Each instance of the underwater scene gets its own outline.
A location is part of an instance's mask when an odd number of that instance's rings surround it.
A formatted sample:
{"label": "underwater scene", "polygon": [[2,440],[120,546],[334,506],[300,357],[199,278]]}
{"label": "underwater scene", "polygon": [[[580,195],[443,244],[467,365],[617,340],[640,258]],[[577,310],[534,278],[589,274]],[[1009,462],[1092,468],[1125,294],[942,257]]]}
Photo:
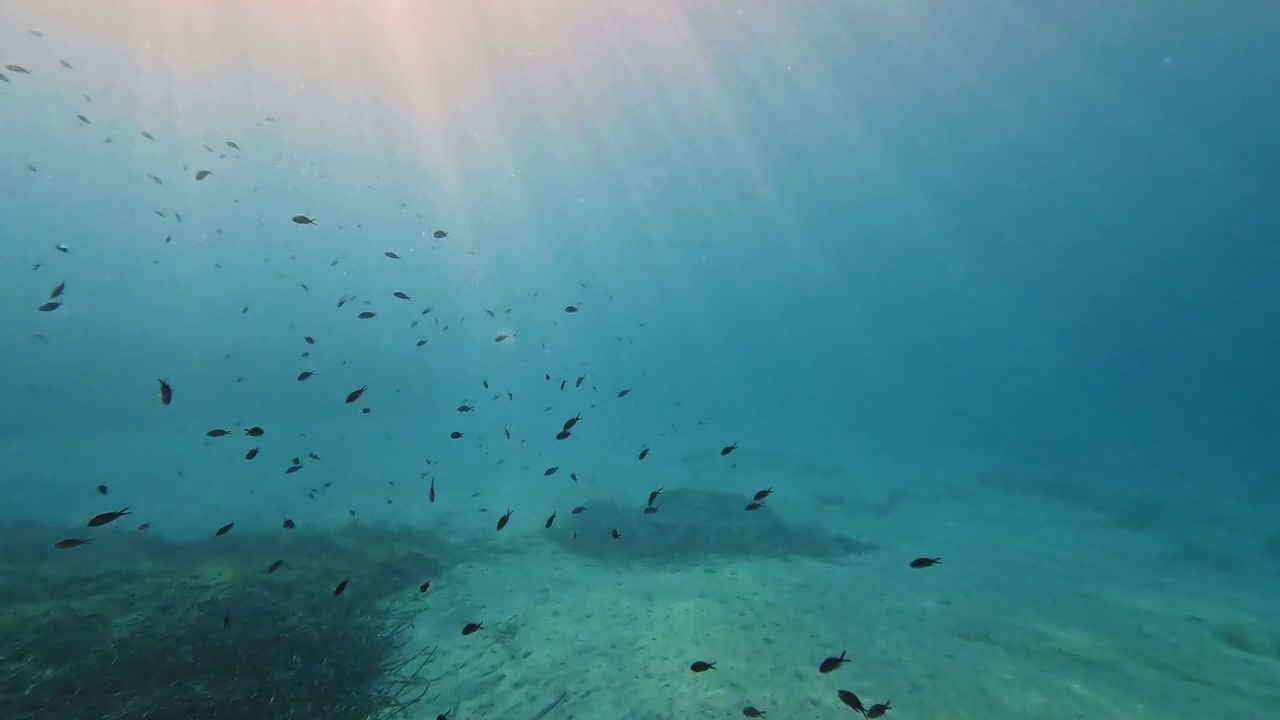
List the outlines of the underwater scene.
{"label": "underwater scene", "polygon": [[0,25],[0,717],[4,720],[839,720],[1144,720],[1280,718],[1280,14],[1270,2],[899,0],[679,2],[675,0],[1,0]]}

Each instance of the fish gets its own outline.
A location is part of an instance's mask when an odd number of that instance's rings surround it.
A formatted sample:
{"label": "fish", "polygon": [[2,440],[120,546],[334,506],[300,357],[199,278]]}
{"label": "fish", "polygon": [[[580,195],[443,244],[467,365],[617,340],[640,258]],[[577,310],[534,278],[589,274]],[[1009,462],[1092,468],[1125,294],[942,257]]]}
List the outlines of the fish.
{"label": "fish", "polygon": [[371,319],[376,317],[376,313],[372,311],[364,311],[358,314],[358,319]]}
{"label": "fish", "polygon": [[457,412],[462,413],[466,413],[474,411],[475,407],[463,404],[456,408]]}
{"label": "fish", "polygon": [[884,703],[875,704],[866,710],[865,717],[872,720],[882,717],[891,708],[888,700]]}
{"label": "fish", "polygon": [[318,371],[313,370],[309,371],[305,371],[301,373],[297,376],[297,381],[304,381],[316,375]]}
{"label": "fish", "polygon": [[296,215],[291,218],[293,223],[303,225],[315,225],[317,224],[315,219],[304,215]]}
{"label": "fish", "polygon": [[155,141],[155,137],[150,133],[146,131],[140,131],[140,135],[146,139],[153,141]]}
{"label": "fish", "polygon": [[583,506],[577,506],[572,509],[571,514],[580,514],[587,509]]}
{"label": "fish", "polygon": [[512,510],[508,508],[508,511],[497,521],[496,528],[497,531],[501,531],[507,525],[512,514]]}
{"label": "fish", "polygon": [[349,583],[349,580],[345,579],[339,582],[335,588],[333,592],[334,597],[339,596],[345,591]]}
{"label": "fish", "polygon": [[403,300],[408,301],[413,299],[405,293],[400,291],[393,292],[393,297]]}
{"label": "fish", "polygon": [[198,182],[202,180],[213,174],[212,171],[206,170],[200,170],[195,174],[195,178]]}
{"label": "fish", "polygon": [[131,514],[128,507],[121,509],[122,510],[101,513],[88,520],[87,527],[99,527],[114,521],[123,516]]}
{"label": "fish", "polygon": [[42,312],[51,312],[59,308],[63,304],[56,301],[50,301],[46,302],[39,306],[38,310]]}
{"label": "fish", "polygon": [[738,447],[736,443],[722,447],[720,454],[722,456],[727,456],[734,451]]}
{"label": "fish", "polygon": [[217,529],[215,533],[215,537],[224,535],[228,533],[234,526],[234,522],[225,525]]}
{"label": "fish", "polygon": [[761,501],[767,498],[773,492],[771,486],[770,488],[757,491],[753,496],[753,501]]}
{"label": "fish", "polygon": [[159,397],[163,405],[170,405],[173,399],[174,392],[172,386],[163,379],[158,379],[159,387]]}
{"label": "fish", "polygon": [[434,479],[433,477],[430,483],[429,494],[429,503],[434,503],[436,499],[435,487],[434,484]]}
{"label": "fish", "polygon": [[422,583],[419,587],[419,593],[425,593],[430,587],[430,580]]}
{"label": "fish", "polygon": [[252,437],[262,437],[265,432],[260,426],[255,426],[244,430],[245,435]]}
{"label": "fish", "polygon": [[394,252],[390,251],[384,252],[384,256],[388,258],[398,260],[403,259],[399,255]]}
{"label": "fish", "polygon": [[757,502],[750,502],[745,506],[744,510],[749,512],[757,510],[763,507],[763,503]]}
{"label": "fish", "polygon": [[867,712],[860,699],[851,691],[841,689],[837,691],[839,699],[847,706],[865,716]]}
{"label": "fish", "polygon": [[690,670],[695,673],[701,673],[710,670],[715,669],[715,662],[708,662],[699,660],[694,662],[690,666]]}
{"label": "fish", "polygon": [[556,473],[560,469],[560,465],[547,468],[544,472],[544,476],[550,476]]}
{"label": "fish", "polygon": [[753,706],[749,706],[743,709],[742,713],[745,717],[752,718],[765,718],[766,713],[757,709]]}
{"label": "fish", "polygon": [[19,65],[15,64],[6,64],[4,67],[12,72],[20,74],[31,74],[29,70]]}
{"label": "fish", "polygon": [[461,631],[462,636],[469,635],[474,633],[483,628],[483,623],[478,623],[470,622],[465,625]]}
{"label": "fish", "polygon": [[612,539],[617,540],[621,539],[621,534],[615,528],[611,532]]}
{"label": "fish", "polygon": [[580,412],[574,417],[569,419],[564,422],[563,426],[563,430],[568,431],[573,429],[576,425],[582,419]]}
{"label": "fish", "polygon": [[463,433],[459,431],[454,431],[450,433],[450,438],[455,439],[460,439],[464,437]]}
{"label": "fish", "polygon": [[617,397],[619,398],[623,398],[630,394],[631,390],[629,389],[623,389],[618,392]]}
{"label": "fish", "polygon": [[287,530],[296,529],[296,523],[291,519],[287,518],[282,522],[282,527]]}
{"label": "fish", "polygon": [[554,511],[545,522],[545,528],[550,529],[552,526],[558,514]]}
{"label": "fish", "polygon": [[299,464],[293,464],[288,467],[285,472],[286,475],[290,475],[295,473],[299,471],[303,468],[303,464],[297,463]]}
{"label": "fish", "polygon": [[259,453],[259,448],[254,447],[245,453],[244,460],[250,461],[257,457]]}
{"label": "fish", "polygon": [[650,505],[644,508],[643,513],[647,515],[656,514],[659,510],[657,507]]}
{"label": "fish", "polygon": [[650,449],[646,447],[642,449],[638,455],[638,460],[643,460],[649,455]]}
{"label": "fish", "polygon": [[304,340],[307,344],[311,345],[315,345],[315,340],[310,336],[304,336]]}
{"label": "fish", "polygon": [[909,565],[911,568],[918,569],[928,568],[941,563],[941,558],[934,558],[918,557],[910,562]]}
{"label": "fish", "polygon": [[569,305],[564,308],[565,313],[573,314],[579,312],[579,308],[578,305]]}
{"label": "fish", "polygon": [[657,498],[663,492],[664,488],[661,487],[649,493],[647,505],[652,506]]}
{"label": "fish", "polygon": [[351,404],[360,398],[367,389],[367,385],[350,392],[346,398],[346,404]]}
{"label": "fish", "polygon": [[513,335],[505,334],[500,334],[495,337],[495,342],[499,343],[504,341]]}
{"label": "fish", "polygon": [[100,484],[97,486],[97,490],[100,495],[108,495],[108,487],[104,484]]}
{"label": "fish", "polygon": [[851,662],[846,656],[846,652],[842,652],[839,657],[829,657],[823,660],[819,667],[819,673],[826,674],[832,672],[837,669],[843,664]]}
{"label": "fish", "polygon": [[53,545],[57,549],[67,549],[89,544],[93,543],[93,539],[81,539],[69,538],[57,542]]}
{"label": "fish", "polygon": [[216,428],[208,431],[206,434],[208,437],[215,438],[225,437],[231,435],[230,431],[224,429]]}
{"label": "fish", "polygon": [[232,141],[225,141],[225,144],[229,147],[236,150],[241,150],[240,146],[236,143]]}
{"label": "fish", "polygon": [[61,282],[51,290],[49,297],[51,299],[55,299],[63,294],[66,286],[65,282]]}
{"label": "fish", "polygon": [[416,347],[421,347],[427,344],[429,340],[423,339],[416,341]]}
{"label": "fish", "polygon": [[443,230],[435,230],[433,233],[433,237],[437,239],[442,239],[448,237],[448,232]]}
{"label": "fish", "polygon": [[563,440],[568,438],[571,436],[571,432],[568,430],[562,430],[556,434],[555,439],[558,440]]}
{"label": "fish", "polygon": [[283,560],[276,560],[270,564],[267,570],[267,574],[272,574],[282,566],[284,562]]}

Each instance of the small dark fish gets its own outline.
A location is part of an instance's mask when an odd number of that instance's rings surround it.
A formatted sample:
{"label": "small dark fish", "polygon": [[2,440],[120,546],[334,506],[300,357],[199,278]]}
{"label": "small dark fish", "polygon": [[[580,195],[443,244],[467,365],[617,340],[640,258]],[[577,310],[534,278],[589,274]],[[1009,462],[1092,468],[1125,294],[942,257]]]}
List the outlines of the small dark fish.
{"label": "small dark fish", "polygon": [[284,562],[283,560],[276,560],[270,564],[267,570],[267,574],[272,574],[282,566]]}
{"label": "small dark fish", "polygon": [[625,397],[630,394],[631,390],[629,389],[624,389],[618,392],[617,397],[621,398]]}
{"label": "small dark fish", "polygon": [[65,68],[68,69],[73,69],[72,65],[67,61],[65,60],[60,60],[61,65]]}
{"label": "small dark fish", "polygon": [[393,297],[399,299],[407,301],[413,299],[405,293],[400,291],[393,292]]}
{"label": "small dark fish", "polygon": [[350,405],[360,398],[367,389],[367,385],[362,387],[349,393],[345,402]]}
{"label": "small dark fish", "polygon": [[57,549],[67,549],[89,544],[93,543],[93,539],[65,539],[55,543],[54,547]]}
{"label": "small dark fish", "polygon": [[70,251],[69,247],[63,244],[59,244],[55,246],[55,249],[64,254],[69,253]]}
{"label": "small dark fish", "polygon": [[765,718],[766,713],[757,709],[751,705],[743,709],[742,713],[745,717],[752,718]]}
{"label": "small dark fish", "polygon": [[390,251],[384,252],[384,256],[388,258],[397,260],[402,259],[399,255],[394,252]]}
{"label": "small dark fish", "polygon": [[215,532],[215,536],[221,536],[226,534],[233,528],[235,523],[233,522],[225,525],[221,527]]}
{"label": "small dark fish", "polygon": [[911,568],[918,569],[927,568],[941,563],[941,558],[932,558],[920,557],[911,561],[909,565]]}
{"label": "small dark fish", "polygon": [[206,170],[200,170],[195,174],[195,178],[198,182],[202,180],[213,174],[212,171]]}
{"label": "small dark fish", "polygon": [[553,511],[553,512],[545,522],[545,528],[551,528],[557,516],[557,513]]}
{"label": "small dark fish", "polygon": [[563,380],[560,384],[560,390],[564,390],[566,386],[567,382],[567,380]]}
{"label": "small dark fish", "polygon": [[293,223],[304,225],[316,225],[315,219],[304,215],[296,215],[291,218]]}
{"label": "small dark fish", "polygon": [[476,409],[472,406],[466,405],[465,404],[457,407],[457,412],[466,413],[474,411]]}
{"label": "small dark fish", "polygon": [[10,81],[11,80],[7,76],[2,73],[0,73],[0,82],[9,83]]}
{"label": "small dark fish", "polygon": [[511,438],[511,434],[508,429],[504,427],[504,432],[506,439],[510,440]]}
{"label": "small dark fish", "polygon": [[142,532],[140,531],[145,531],[150,528],[150,523],[142,523],[137,527],[137,531]]}
{"label": "small dark fish", "polygon": [[550,476],[556,473],[560,469],[560,465],[547,468],[544,472],[544,476]]}
{"label": "small dark fish", "polygon": [[555,439],[559,440],[563,440],[568,438],[571,436],[571,432],[568,430],[562,430],[556,434]]}
{"label": "small dark fish", "polygon": [[826,674],[832,672],[837,669],[843,664],[851,662],[846,656],[846,652],[842,652],[839,657],[829,657],[823,660],[819,667],[819,673]]}
{"label": "small dark fish", "polygon": [[664,488],[661,487],[649,493],[647,505],[652,506],[657,498],[663,492]]}
{"label": "small dark fish", "polygon": [[461,632],[462,635],[470,635],[483,628],[483,623],[476,623],[470,622],[465,625]]}
{"label": "small dark fish", "polygon": [[304,465],[298,464],[292,464],[285,470],[285,474],[288,475],[294,474],[302,469]]}
{"label": "small dark fish", "polygon": [[321,459],[319,455],[313,451],[308,453],[308,456],[317,461],[321,461]]}
{"label": "small dark fish", "polygon": [[458,431],[454,431],[450,433],[450,438],[455,439],[460,439],[464,436],[462,432]]}
{"label": "small dark fish", "polygon": [[887,711],[891,709],[890,704],[887,700],[885,703],[879,704],[875,704],[866,710],[865,717],[872,720],[884,716]]}
{"label": "small dark fish", "polygon": [[649,455],[650,449],[646,447],[641,450],[638,456],[638,460],[643,460]]}
{"label": "small dark fish", "polygon": [[20,74],[31,74],[29,70],[19,65],[13,64],[6,64],[4,67],[12,72]]}
{"label": "small dark fish", "polygon": [[86,116],[82,114],[78,114],[76,117],[84,124],[90,124],[90,120]]}
{"label": "small dark fish", "polygon": [[264,429],[258,426],[255,426],[244,430],[245,435],[252,437],[262,437],[265,433]]}
{"label": "small dark fish", "polygon": [[433,477],[430,484],[429,495],[429,502],[434,503],[436,499],[436,496],[434,484],[434,479]]}
{"label": "small dark fish", "polygon": [[449,716],[452,710],[448,710],[442,714],[438,714],[436,720],[450,720]]}
{"label": "small dark fish", "polygon": [[423,339],[418,341],[417,341],[416,345],[417,347],[421,347],[427,344],[429,340]]}
{"label": "small dark fish", "polygon": [[581,387],[581,386],[585,379],[585,375],[578,377],[575,382],[575,388]]}
{"label": "small dark fish", "polygon": [[839,699],[847,706],[865,716],[867,712],[860,699],[853,692],[841,689],[838,692]]}
{"label": "small dark fish", "polygon": [[763,507],[763,503],[757,502],[750,502],[745,506],[744,510],[749,512],[757,510]]}
{"label": "small dark fish", "polygon": [[236,143],[232,141],[226,141],[225,144],[229,147],[236,150],[241,150],[240,146]]}
{"label": "small dark fish", "polygon": [[621,539],[621,534],[614,528],[611,532],[612,539],[617,540]]}
{"label": "small dark fish", "polygon": [[722,456],[726,456],[733,452],[738,447],[736,444],[737,443],[725,446],[721,449],[720,454]]}
{"label": "small dark fish", "polygon": [[167,406],[171,404],[173,397],[173,388],[163,379],[158,379],[159,387],[159,396],[162,403]]}
{"label": "small dark fish", "polygon": [[651,505],[644,508],[643,513],[647,515],[655,514],[658,512],[658,508]]}
{"label": "small dark fish", "polygon": [[424,309],[423,309],[420,314],[424,316],[430,313],[433,309],[433,307],[428,307]]}
{"label": "small dark fish", "polygon": [[314,339],[310,336],[304,336],[304,340],[307,344],[312,345],[316,344],[315,343]]}
{"label": "small dark fish", "polygon": [[690,666],[690,670],[695,673],[701,673],[710,670],[715,669],[715,662],[695,661]]}
{"label": "small dark fish", "polygon": [[258,456],[259,452],[259,448],[253,448],[246,452],[244,459],[250,461],[254,459]]}
{"label": "small dark fish", "polygon": [[586,508],[583,506],[577,506],[572,509],[571,514],[580,514],[585,511]]}
{"label": "small dark fish", "polygon": [[358,314],[358,318],[363,319],[370,319],[376,317],[376,313],[371,311],[364,311]]}
{"label": "small dark fish", "polygon": [[507,334],[500,334],[495,337],[495,342],[502,342],[512,336]]}
{"label": "small dark fish", "polygon": [[419,587],[419,593],[425,593],[430,587],[430,580],[422,583]]}
{"label": "small dark fish", "polygon": [[449,236],[447,231],[441,230],[437,230],[433,232],[433,237],[437,239],[442,239]]}
{"label": "small dark fish", "polygon": [[49,295],[50,299],[55,299],[62,295],[65,289],[65,282],[61,282],[52,289]]}
{"label": "small dark fish", "polygon": [[575,472],[570,472],[570,477],[572,481],[576,482],[578,481],[578,477],[577,477]]}
{"label": "small dark fish", "polygon": [[773,493],[772,488],[762,490],[758,491],[754,494],[753,499],[755,501],[761,501],[765,499]]}
{"label": "small dark fish", "polygon": [[569,305],[564,308],[564,312],[572,314],[579,311],[577,305]]}
{"label": "small dark fish", "polygon": [[214,438],[225,437],[231,435],[231,431],[223,429],[212,429],[205,434],[208,436]]}
{"label": "small dark fish", "polygon": [[97,490],[100,495],[108,495],[108,487],[102,483],[97,486]]}
{"label": "small dark fish", "polygon": [[340,596],[345,590],[348,585],[349,580],[345,579],[338,583],[333,592],[333,596]]}
{"label": "small dark fish", "polygon": [[496,528],[497,531],[501,531],[507,525],[512,514],[512,510],[508,508],[508,511],[497,521]]}
{"label": "small dark fish", "polygon": [[291,519],[286,518],[283,522],[282,527],[287,530],[291,530],[296,528],[296,523]]}
{"label": "small dark fish", "polygon": [[297,381],[304,381],[312,377],[317,374],[317,371],[305,371],[301,373],[297,376]]}
{"label": "small dark fish", "polygon": [[580,412],[576,416],[565,421],[563,425],[563,429],[567,431],[573,429],[576,425],[582,419]]}
{"label": "small dark fish", "polygon": [[38,310],[42,312],[51,312],[55,310],[60,307],[62,303],[54,301],[50,301],[43,304],[39,306]]}
{"label": "small dark fish", "polygon": [[95,516],[87,522],[87,527],[99,527],[114,521],[123,516],[131,514],[128,507],[121,510],[102,513]]}
{"label": "small dark fish", "polygon": [[150,132],[143,131],[139,134],[146,139],[153,141],[155,141],[154,137]]}

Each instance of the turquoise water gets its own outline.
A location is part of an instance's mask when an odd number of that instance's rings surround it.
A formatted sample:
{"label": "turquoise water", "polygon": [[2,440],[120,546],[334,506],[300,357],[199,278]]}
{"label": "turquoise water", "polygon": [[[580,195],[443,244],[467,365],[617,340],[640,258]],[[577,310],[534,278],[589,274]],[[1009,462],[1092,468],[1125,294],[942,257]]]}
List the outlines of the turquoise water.
{"label": "turquoise water", "polygon": [[[7,521],[0,529],[0,715],[11,718],[169,717],[732,718],[755,706],[772,718],[853,717],[837,690],[890,706],[886,718],[1265,718],[1280,710],[1280,458],[1274,441],[1280,424],[1280,211],[1274,119],[1280,106],[1280,17],[1268,3],[953,3],[375,2],[139,2],[124,4],[19,1],[0,4],[0,305],[0,483]],[[828,674],[816,667],[843,651],[854,661]],[[127,507],[131,514],[90,529],[88,519]],[[428,661],[412,681],[403,659]]]}

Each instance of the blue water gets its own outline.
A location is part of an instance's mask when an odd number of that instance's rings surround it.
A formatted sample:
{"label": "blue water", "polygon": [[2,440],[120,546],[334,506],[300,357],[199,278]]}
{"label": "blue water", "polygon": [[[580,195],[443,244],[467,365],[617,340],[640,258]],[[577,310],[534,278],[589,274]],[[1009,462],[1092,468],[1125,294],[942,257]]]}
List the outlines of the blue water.
{"label": "blue water", "polygon": [[[1279,15],[1270,3],[1096,2],[594,3],[137,2],[126,6],[20,1],[0,3],[0,65],[0,135],[6,149],[0,167],[0,483],[7,519],[49,542],[3,570],[6,585],[32,572],[93,573],[93,565],[60,566],[72,552],[114,563],[113,539],[144,555],[151,541],[200,551],[220,525],[275,538],[283,516],[318,535],[361,526],[427,529],[486,552],[452,557],[487,580],[473,587],[447,570],[432,583],[453,608],[501,596],[492,623],[550,600],[532,594],[616,565],[625,581],[714,599],[697,627],[758,610],[779,644],[756,648],[738,627],[712,632],[721,668],[691,684],[680,629],[626,625],[627,609],[685,607],[662,592],[628,605],[600,587],[573,600],[624,614],[577,630],[579,644],[618,651],[618,677],[570,670],[584,649],[548,638],[539,647],[570,674],[543,695],[479,680],[450,618],[431,691],[412,717],[525,717],[567,692],[545,717],[738,717],[748,703],[779,717],[849,717],[836,686],[894,701],[888,717],[1109,718],[1272,715],[1280,709],[1280,452],[1280,274]],[[772,486],[765,512],[775,526],[856,538],[875,550],[814,565],[753,560],[768,531],[733,560],[674,559],[663,568],[627,565],[629,529],[609,556],[584,558],[544,539],[550,511],[568,534],[571,506],[598,501],[636,507],[658,486],[743,498]],[[808,665],[860,644],[876,651],[830,681]],[[715,566],[762,572],[756,607]],[[534,622],[513,637],[504,677],[548,677],[517,659]],[[0,710],[23,694],[39,718],[42,689],[8,687],[0,676]],[[133,515],[90,531],[86,519],[128,505]],[[776,704],[733,694],[771,680]],[[855,627],[862,600],[889,626]],[[905,566],[917,554],[945,560],[922,574]],[[553,436],[576,413],[584,417],[565,441]],[[51,546],[68,536],[95,541],[66,551]],[[695,536],[706,516],[672,519]],[[493,522],[510,507],[512,524],[494,539]],[[158,379],[174,387],[173,404],[159,402]],[[60,307],[38,311],[61,282]],[[671,567],[707,570],[675,581]]]}

